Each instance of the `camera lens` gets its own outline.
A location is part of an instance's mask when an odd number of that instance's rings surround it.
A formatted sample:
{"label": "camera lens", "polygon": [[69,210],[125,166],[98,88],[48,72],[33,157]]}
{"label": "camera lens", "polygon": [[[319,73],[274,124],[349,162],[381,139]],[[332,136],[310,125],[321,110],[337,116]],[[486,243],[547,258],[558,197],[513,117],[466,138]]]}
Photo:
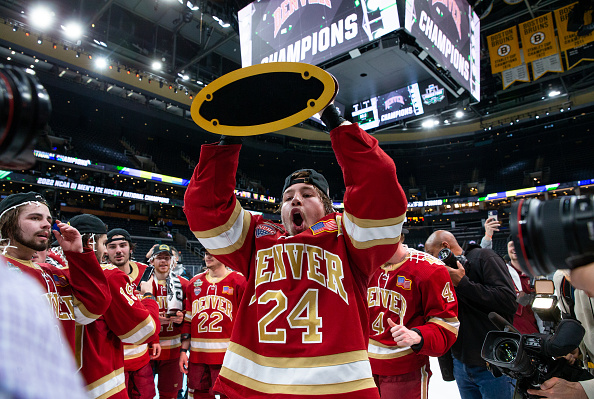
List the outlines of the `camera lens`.
{"label": "camera lens", "polygon": [[495,346],[494,350],[494,354],[495,360],[502,362],[509,363],[513,362],[516,358],[518,351],[518,343],[511,339],[504,339]]}
{"label": "camera lens", "polygon": [[594,196],[586,197],[569,196],[548,201],[541,201],[537,199],[521,200],[513,204],[510,216],[510,228],[518,260],[522,269],[531,276],[546,275],[552,273],[557,269],[572,268],[584,265],[594,261]]}
{"label": "camera lens", "polygon": [[[51,110],[51,104],[46,90],[35,77],[16,67],[0,65],[0,161],[3,167],[15,166],[24,167],[33,162],[32,148],[36,138],[48,120]],[[22,156],[26,151],[31,152],[26,159]]]}

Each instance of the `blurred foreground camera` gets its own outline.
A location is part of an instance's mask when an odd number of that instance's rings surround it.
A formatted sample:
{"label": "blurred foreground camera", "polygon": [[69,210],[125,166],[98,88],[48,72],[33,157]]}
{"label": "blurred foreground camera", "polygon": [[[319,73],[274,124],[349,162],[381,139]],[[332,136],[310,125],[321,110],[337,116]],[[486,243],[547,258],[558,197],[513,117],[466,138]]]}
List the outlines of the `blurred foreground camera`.
{"label": "blurred foreground camera", "polygon": [[563,357],[578,347],[586,331],[578,321],[569,319],[563,320],[559,323],[554,334],[521,334],[510,324],[500,316],[493,312],[488,317],[501,331],[490,331],[486,336],[481,353],[481,357],[488,362],[494,375],[505,374],[517,380],[515,398],[531,398],[532,396],[527,393],[527,389],[536,388],[545,381],[553,377],[557,377],[574,382],[593,378],[588,372],[576,366],[570,365]]}
{"label": "blurred foreground camera", "polygon": [[31,167],[34,163],[33,147],[40,132],[47,122],[51,112],[51,105],[48,93],[35,76],[29,74],[20,68],[0,64],[0,167],[11,169],[23,169]]}
{"label": "blurred foreground camera", "polygon": [[594,262],[594,196],[568,196],[562,198],[545,201],[541,201],[537,199],[523,199],[512,204],[510,216],[510,228],[516,252],[521,268],[528,274],[534,276],[550,274],[557,269],[571,269]]}

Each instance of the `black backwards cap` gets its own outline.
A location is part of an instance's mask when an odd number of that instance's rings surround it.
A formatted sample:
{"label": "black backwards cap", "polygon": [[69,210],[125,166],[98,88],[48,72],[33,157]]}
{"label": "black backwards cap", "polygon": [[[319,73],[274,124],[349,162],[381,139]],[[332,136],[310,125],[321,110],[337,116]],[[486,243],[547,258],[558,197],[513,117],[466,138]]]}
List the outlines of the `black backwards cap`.
{"label": "black backwards cap", "polygon": [[25,193],[18,193],[9,195],[5,199],[0,202],[0,218],[6,211],[31,202],[39,202],[43,203],[47,205],[46,199],[40,194],[36,192],[29,192]]}
{"label": "black backwards cap", "polygon": [[172,256],[173,254],[170,246],[165,244],[161,244],[153,251],[153,255],[157,255],[160,253],[165,252]]}
{"label": "black backwards cap", "polygon": [[[129,232],[124,229],[118,228],[117,228],[110,230],[107,234],[107,239],[106,244],[110,243],[114,241],[124,240],[129,242],[130,244],[132,241]],[[114,240],[115,235],[116,236],[121,236],[124,238],[117,238]]]}
{"label": "black backwards cap", "polygon": [[82,234],[88,233],[95,234],[107,234],[107,229],[105,225],[100,218],[94,215],[88,214],[82,214],[72,217],[68,223],[68,224],[75,228]]}
{"label": "black backwards cap", "polygon": [[[329,185],[327,181],[323,175],[312,169],[301,169],[294,172],[285,179],[285,183],[282,192],[283,194],[287,189],[287,188],[295,184],[304,183],[313,185],[317,187],[325,194],[329,197]],[[306,172],[307,175],[301,177],[297,176],[302,172]]]}

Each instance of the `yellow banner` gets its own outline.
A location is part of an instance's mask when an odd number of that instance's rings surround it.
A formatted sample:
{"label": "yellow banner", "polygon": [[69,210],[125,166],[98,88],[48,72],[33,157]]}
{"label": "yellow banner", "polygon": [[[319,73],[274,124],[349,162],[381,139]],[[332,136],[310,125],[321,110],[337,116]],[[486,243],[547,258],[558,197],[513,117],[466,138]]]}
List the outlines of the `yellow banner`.
{"label": "yellow banner", "polygon": [[489,51],[491,62],[491,68],[493,74],[516,67],[522,64],[520,56],[519,45],[516,26],[510,28],[487,37]]}
{"label": "yellow banner", "polygon": [[519,27],[523,52],[524,50],[525,64],[554,54],[558,51],[555,41],[555,35],[552,12],[520,24]]}
{"label": "yellow banner", "polygon": [[[569,14],[573,7],[578,4],[577,2],[570,5],[555,10],[555,17],[560,43],[561,51],[566,51],[573,48],[578,47],[591,42],[594,41],[594,34],[590,34],[586,36],[578,36],[576,32],[570,32],[567,30]],[[587,10],[584,16],[584,24],[587,25],[592,23],[592,10]]]}

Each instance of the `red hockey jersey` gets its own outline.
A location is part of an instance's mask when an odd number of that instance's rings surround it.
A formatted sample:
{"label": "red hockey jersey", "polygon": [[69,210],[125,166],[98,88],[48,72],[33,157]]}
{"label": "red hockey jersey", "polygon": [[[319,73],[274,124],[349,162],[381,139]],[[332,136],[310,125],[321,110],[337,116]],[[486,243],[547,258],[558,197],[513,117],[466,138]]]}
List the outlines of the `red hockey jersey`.
{"label": "red hockey jersey", "polygon": [[[166,325],[161,325],[159,336],[159,342],[161,346],[161,353],[159,357],[152,360],[166,360],[174,358],[179,358],[181,343],[181,337],[183,321],[179,325],[172,322]],[[159,307],[159,313],[166,312],[168,308],[167,295],[167,291],[166,280],[161,280],[157,281],[156,278],[153,283],[153,288]],[[183,277],[179,276],[180,282],[181,282],[184,294],[189,281]]]}
{"label": "red hockey jersey", "polygon": [[123,349],[123,344],[141,344],[152,339],[159,330],[158,306],[156,301],[152,299],[138,299],[127,276],[123,272],[113,265],[102,265],[111,291],[112,299],[109,307],[101,318],[89,325],[83,327],[83,363],[82,372],[87,384],[88,395],[92,399],[104,399],[108,398],[127,399],[128,395],[125,384]]}
{"label": "red hockey jersey", "polygon": [[231,334],[241,299],[245,290],[246,282],[244,275],[231,270],[224,278],[219,281],[211,277],[206,273],[202,273],[191,279],[186,289],[186,312],[183,332],[191,334],[190,356],[189,361],[193,363],[216,364],[222,364],[225,353],[229,345]]}
{"label": "red hockey jersey", "polygon": [[[124,343],[124,365],[125,371],[134,371],[138,370],[151,361],[148,351],[148,343],[136,344],[132,344]],[[133,261],[129,261],[131,272],[128,276],[133,291],[137,291],[143,274],[148,266],[142,263]],[[159,330],[157,330],[153,340],[144,340],[149,343],[152,342],[158,342],[158,334]]]}
{"label": "red hockey jersey", "polygon": [[[82,253],[66,252],[65,256],[69,263],[69,269],[61,269],[45,263],[39,264],[14,258],[8,255],[2,256],[9,268],[15,268],[32,277],[38,281],[46,292],[46,298],[63,326],[65,336],[73,352],[78,355],[76,338],[75,323],[85,325],[93,322],[105,312],[111,300],[111,296],[105,276],[92,251],[86,250]],[[76,362],[80,366],[82,359],[77,355]]]}
{"label": "red hockey jersey", "polygon": [[394,162],[379,147],[377,140],[355,125],[339,126],[331,132],[332,145],[343,174],[345,184],[344,213],[328,214],[309,229],[294,236],[288,236],[283,227],[243,210],[234,194],[235,181],[240,145],[203,145],[199,161],[185,195],[185,211],[190,227],[205,248],[222,262],[234,266],[247,277],[247,286],[236,320],[232,336],[215,389],[231,398],[272,398],[281,395],[285,398],[323,398],[334,393],[344,398],[379,398],[367,355],[368,333],[368,315],[366,293],[368,278],[396,251],[407,205],[406,198],[397,180]]}
{"label": "red hockey jersey", "polygon": [[[429,356],[441,356],[452,346],[456,339],[459,327],[457,301],[450,277],[442,262],[428,254],[409,248],[407,258],[399,264],[383,266],[372,277],[367,289],[370,321],[370,337],[368,351],[373,373],[381,375],[400,375],[416,370],[429,363]],[[410,347],[397,347],[391,334],[387,318],[398,324],[402,324],[409,329],[415,328],[419,330],[423,338],[423,346],[417,353]]]}

